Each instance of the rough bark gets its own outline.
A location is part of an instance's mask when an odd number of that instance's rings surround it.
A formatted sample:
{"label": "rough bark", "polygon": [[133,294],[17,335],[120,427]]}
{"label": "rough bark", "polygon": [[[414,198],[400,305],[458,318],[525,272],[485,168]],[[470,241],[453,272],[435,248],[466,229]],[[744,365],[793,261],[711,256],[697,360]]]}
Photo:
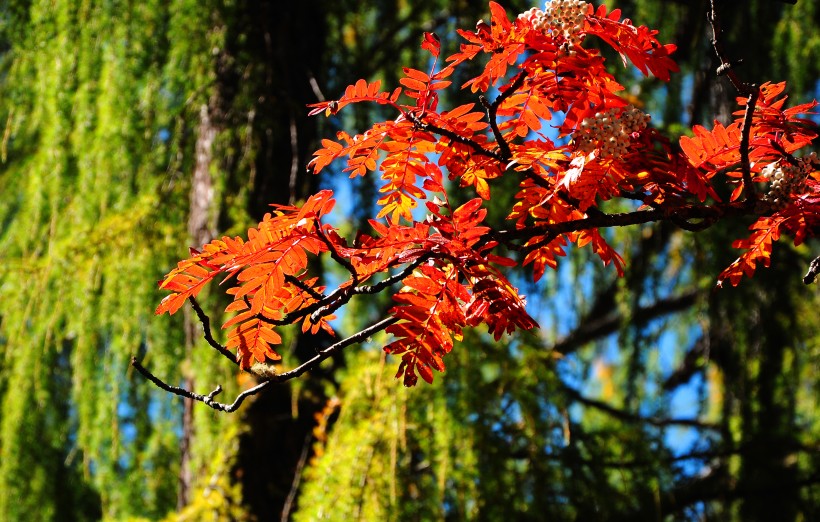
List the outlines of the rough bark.
{"label": "rough bark", "polygon": [[[201,105],[195,150],[195,161],[190,192],[190,206],[187,226],[191,244],[200,246],[209,242],[214,238],[214,184],[210,170],[213,157],[213,146],[218,130],[211,116],[211,109],[206,105]],[[190,467],[192,439],[195,435],[193,431],[193,401],[185,398],[183,407],[182,432],[180,440],[181,458],[178,498],[179,510],[188,503],[193,485],[193,474]],[[199,322],[187,306],[184,313],[185,345],[186,358],[190,358],[194,345],[200,337]],[[184,386],[188,389],[195,389],[194,376],[190,373],[184,377]]]}

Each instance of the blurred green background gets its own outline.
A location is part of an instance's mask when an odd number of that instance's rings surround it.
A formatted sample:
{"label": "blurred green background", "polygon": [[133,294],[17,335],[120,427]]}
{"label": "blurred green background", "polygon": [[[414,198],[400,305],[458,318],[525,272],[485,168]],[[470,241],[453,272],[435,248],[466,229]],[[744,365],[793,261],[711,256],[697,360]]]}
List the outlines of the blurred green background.
{"label": "blurred green background", "polygon": [[[610,237],[628,261],[627,276],[619,280],[584,251],[575,251],[536,286],[524,271],[516,277],[543,329],[497,342],[476,330],[449,357],[448,371],[431,384],[406,390],[394,377],[397,361],[382,357],[383,337],[353,348],[308,376],[255,398],[230,416],[161,392],[128,367],[132,353],[167,381],[206,393],[221,383],[229,397],[250,384],[206,345],[192,312],[154,318],[153,311],[163,295],[155,284],[189,249],[221,234],[244,234],[273,203],[298,203],[317,188],[335,188],[347,219],[336,224],[351,232],[373,213],[377,184],[373,177],[349,181],[343,172],[307,175],[304,167],[321,139],[341,128],[361,132],[380,110],[346,110],[336,118],[307,118],[306,104],[335,97],[360,77],[398,86],[402,65],[425,69],[427,57],[419,50],[422,31],[436,31],[447,55],[458,49],[457,27],[471,28],[490,11],[484,2],[307,0],[285,4],[271,0],[7,1],[0,4],[0,393],[0,520],[654,520],[820,521],[819,327],[817,290],[799,281],[819,245],[776,245],[772,266],[736,287],[713,291],[716,275],[738,255],[729,246],[749,223],[726,223],[694,236],[664,224],[613,232]],[[617,77],[653,117],[653,124],[674,135],[731,115],[735,97],[726,80],[717,79],[705,16],[708,1],[611,1],[637,23],[660,29],[662,41],[676,43],[682,70],[669,85],[640,77],[613,59]],[[719,2],[730,55],[745,58],[739,73],[750,82],[789,80],[792,104],[818,96],[820,6],[812,0]],[[354,301],[335,325],[343,335],[374,320],[390,305],[387,297]],[[286,333],[285,363],[293,367],[329,339]],[[502,180],[492,186],[499,223],[516,187]],[[215,291],[199,299],[218,324],[225,299]],[[476,100],[455,91],[442,98],[442,106]],[[502,1],[512,17],[533,5]]]}

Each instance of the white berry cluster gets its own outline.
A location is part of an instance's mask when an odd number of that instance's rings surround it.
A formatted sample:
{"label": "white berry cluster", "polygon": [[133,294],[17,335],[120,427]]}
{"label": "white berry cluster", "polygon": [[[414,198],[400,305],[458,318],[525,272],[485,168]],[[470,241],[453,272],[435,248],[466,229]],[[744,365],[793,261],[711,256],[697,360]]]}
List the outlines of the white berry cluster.
{"label": "white berry cluster", "polygon": [[770,182],[768,192],[762,197],[762,201],[768,204],[769,209],[780,210],[788,205],[790,194],[802,192],[805,188],[808,176],[815,168],[818,161],[816,153],[812,152],[810,155],[797,159],[798,166],[784,159],[768,165],[761,170],[761,175]]}
{"label": "white berry cluster", "polygon": [[630,143],[630,138],[633,133],[641,131],[647,127],[650,119],[649,115],[631,105],[620,108],[612,108],[598,112],[593,116],[584,119],[575,135],[575,139],[578,149],[586,153],[591,152],[596,149],[600,150],[600,157],[607,158],[617,158],[627,153]]}
{"label": "white berry cluster", "polygon": [[546,3],[544,10],[539,9],[534,7],[519,15],[519,19],[530,22],[533,29],[546,33],[550,33],[553,37],[562,37],[568,50],[579,43],[582,38],[580,34],[583,28],[583,24],[588,4],[580,0],[554,0]]}

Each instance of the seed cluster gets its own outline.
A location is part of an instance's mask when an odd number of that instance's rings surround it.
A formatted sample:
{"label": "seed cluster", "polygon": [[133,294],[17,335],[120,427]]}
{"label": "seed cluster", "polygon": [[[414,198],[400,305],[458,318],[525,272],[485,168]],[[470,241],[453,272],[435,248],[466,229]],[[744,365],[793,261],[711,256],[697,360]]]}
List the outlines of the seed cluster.
{"label": "seed cluster", "polygon": [[769,209],[780,210],[788,206],[790,194],[802,192],[806,186],[806,181],[810,173],[814,170],[818,160],[816,153],[812,152],[810,155],[797,159],[798,166],[784,159],[768,165],[762,169],[761,175],[770,182],[768,192],[762,197],[762,201],[768,204]]}
{"label": "seed cluster", "polygon": [[579,150],[588,153],[598,149],[602,158],[617,158],[629,151],[631,134],[639,132],[646,128],[651,117],[630,104],[621,108],[612,108],[598,112],[593,116],[584,119],[575,135],[575,140]]}
{"label": "seed cluster", "polygon": [[570,50],[582,40],[581,32],[588,4],[580,0],[554,0],[545,4],[544,11],[534,7],[519,15],[519,19],[529,22],[535,30],[551,34],[554,38],[561,37],[565,42],[566,50]]}

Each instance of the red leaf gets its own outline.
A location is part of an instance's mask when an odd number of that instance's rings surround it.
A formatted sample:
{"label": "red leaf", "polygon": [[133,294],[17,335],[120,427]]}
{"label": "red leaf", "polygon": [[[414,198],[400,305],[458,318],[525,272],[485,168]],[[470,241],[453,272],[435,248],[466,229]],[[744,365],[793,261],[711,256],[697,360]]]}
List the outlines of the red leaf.
{"label": "red leaf", "polygon": [[474,198],[457,208],[453,213],[453,218],[456,222],[464,220],[471,216],[480,208],[483,203],[482,198]]}
{"label": "red leaf", "polygon": [[430,52],[433,56],[437,58],[440,53],[440,42],[439,38],[435,33],[425,32],[424,37],[421,48]]}

